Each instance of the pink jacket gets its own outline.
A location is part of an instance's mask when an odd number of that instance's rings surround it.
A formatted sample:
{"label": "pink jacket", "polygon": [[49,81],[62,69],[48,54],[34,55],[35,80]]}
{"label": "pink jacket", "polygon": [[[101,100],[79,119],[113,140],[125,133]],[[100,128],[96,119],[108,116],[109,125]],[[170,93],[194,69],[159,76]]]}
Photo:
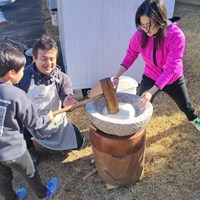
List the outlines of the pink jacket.
{"label": "pink jacket", "polygon": [[156,59],[157,67],[153,60],[154,36],[147,38],[149,39],[146,47],[144,48],[141,47],[142,33],[139,31],[136,32],[131,39],[129,45],[126,55],[121,64],[127,68],[130,68],[140,53],[145,63],[144,74],[156,82],[155,84],[162,90],[165,85],[169,85],[176,81],[180,77],[183,75],[183,62],[182,62],[185,46],[185,37],[183,33],[177,26],[177,22],[171,24],[167,29],[166,35],[163,41],[162,46],[161,44],[156,52]]}

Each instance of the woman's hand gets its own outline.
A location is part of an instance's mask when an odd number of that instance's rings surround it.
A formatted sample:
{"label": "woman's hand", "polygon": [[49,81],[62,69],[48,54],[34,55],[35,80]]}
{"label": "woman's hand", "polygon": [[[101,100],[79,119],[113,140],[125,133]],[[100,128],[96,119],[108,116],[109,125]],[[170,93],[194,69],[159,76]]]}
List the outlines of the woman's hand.
{"label": "woman's hand", "polygon": [[63,102],[63,105],[64,107],[72,105],[77,103],[78,101],[76,99],[75,100],[73,96],[69,95],[67,96],[66,96]]}
{"label": "woman's hand", "polygon": [[112,83],[115,90],[116,92],[119,84],[119,78],[113,78]]}
{"label": "woman's hand", "polygon": [[147,105],[148,101],[149,103],[152,97],[159,89],[155,84],[152,88],[146,91],[141,95],[140,104],[141,108],[143,108]]}
{"label": "woman's hand", "polygon": [[152,97],[152,94],[148,91],[147,91],[143,93],[140,99],[140,104],[141,108],[143,108],[147,105],[148,101],[149,103]]}
{"label": "woman's hand", "polygon": [[119,77],[122,76],[125,71],[127,71],[127,68],[121,65],[120,66],[120,67],[117,73],[112,80],[113,86],[116,92],[118,87],[119,81]]}

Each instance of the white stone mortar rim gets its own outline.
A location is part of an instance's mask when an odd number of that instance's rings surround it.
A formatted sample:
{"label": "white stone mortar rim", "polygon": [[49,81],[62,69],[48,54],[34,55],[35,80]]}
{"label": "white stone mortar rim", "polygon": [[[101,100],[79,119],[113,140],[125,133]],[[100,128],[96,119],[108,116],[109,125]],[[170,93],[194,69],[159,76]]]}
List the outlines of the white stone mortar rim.
{"label": "white stone mortar rim", "polygon": [[[86,104],[86,109],[89,113],[89,114],[98,119],[103,119],[101,120],[112,124],[118,124],[129,125],[133,123],[141,123],[145,119],[152,115],[153,111],[153,107],[151,103],[149,102],[145,107],[143,110],[143,113],[138,116],[135,117],[130,119],[117,119],[108,117],[101,114],[95,110],[94,106],[94,102],[93,102]],[[117,95],[117,96],[124,95],[129,95],[127,96],[133,95],[139,102],[139,99],[140,97],[136,95],[126,93],[122,93],[118,92]],[[102,97],[100,100],[103,99]]]}

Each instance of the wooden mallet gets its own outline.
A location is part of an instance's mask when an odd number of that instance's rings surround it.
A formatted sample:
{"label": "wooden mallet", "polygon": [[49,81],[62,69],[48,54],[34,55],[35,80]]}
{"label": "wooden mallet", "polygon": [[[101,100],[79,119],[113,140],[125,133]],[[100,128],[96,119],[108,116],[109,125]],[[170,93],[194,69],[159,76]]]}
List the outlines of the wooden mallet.
{"label": "wooden mallet", "polygon": [[117,100],[116,93],[112,84],[112,82],[110,78],[106,78],[101,80],[100,79],[101,88],[103,92],[103,93],[97,95],[89,98],[87,99],[72,105],[64,107],[64,108],[54,111],[53,112],[53,116],[55,116],[61,113],[69,111],[84,105],[91,102],[95,101],[103,97],[105,98],[107,109],[109,114],[114,114],[118,112],[119,110],[118,102]]}

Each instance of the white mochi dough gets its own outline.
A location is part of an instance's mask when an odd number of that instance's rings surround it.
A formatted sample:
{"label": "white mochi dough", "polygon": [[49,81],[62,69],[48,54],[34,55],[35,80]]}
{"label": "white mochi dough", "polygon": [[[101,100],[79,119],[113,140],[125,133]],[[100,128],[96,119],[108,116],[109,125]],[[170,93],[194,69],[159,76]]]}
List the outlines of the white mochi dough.
{"label": "white mochi dough", "polygon": [[127,103],[120,103],[118,104],[119,106],[119,112],[118,112],[114,114],[109,114],[106,106],[104,107],[102,111],[102,115],[106,116],[107,117],[118,119],[130,119],[135,117],[135,110],[133,106],[131,104]]}

